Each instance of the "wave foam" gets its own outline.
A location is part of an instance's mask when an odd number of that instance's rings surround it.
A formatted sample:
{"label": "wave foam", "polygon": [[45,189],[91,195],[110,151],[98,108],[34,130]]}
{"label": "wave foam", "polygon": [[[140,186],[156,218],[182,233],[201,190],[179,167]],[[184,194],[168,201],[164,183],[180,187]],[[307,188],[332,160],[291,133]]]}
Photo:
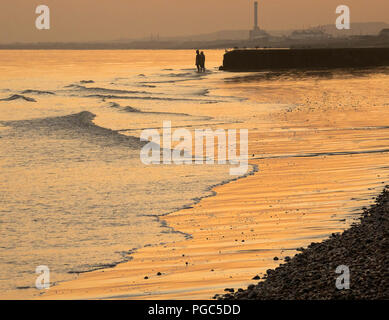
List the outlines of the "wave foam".
{"label": "wave foam", "polygon": [[0,100],[1,101],[12,101],[21,99],[29,102],[38,102],[35,99],[21,95],[17,94],[14,94],[7,98],[1,99]]}

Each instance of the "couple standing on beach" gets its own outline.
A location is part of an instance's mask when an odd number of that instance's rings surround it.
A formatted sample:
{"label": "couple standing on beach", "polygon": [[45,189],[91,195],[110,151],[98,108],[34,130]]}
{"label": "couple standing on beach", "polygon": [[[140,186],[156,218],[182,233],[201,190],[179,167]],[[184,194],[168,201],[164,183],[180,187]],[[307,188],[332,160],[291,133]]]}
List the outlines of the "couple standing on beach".
{"label": "couple standing on beach", "polygon": [[196,52],[196,64],[198,72],[205,72],[205,55],[203,51],[200,53],[198,49]]}

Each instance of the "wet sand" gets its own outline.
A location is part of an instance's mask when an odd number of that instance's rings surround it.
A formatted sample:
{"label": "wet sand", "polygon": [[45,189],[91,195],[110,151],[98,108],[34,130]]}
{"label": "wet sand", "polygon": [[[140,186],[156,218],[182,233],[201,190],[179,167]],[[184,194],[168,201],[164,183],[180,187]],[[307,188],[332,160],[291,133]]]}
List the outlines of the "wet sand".
{"label": "wet sand", "polygon": [[[293,256],[298,248],[326,239],[330,234],[343,231],[359,218],[363,207],[370,205],[388,181],[389,96],[386,92],[389,82],[387,74],[366,74],[368,75],[333,78],[308,77],[299,80],[281,79],[271,80],[239,79],[235,78],[225,82],[220,90],[226,94],[247,96],[251,101],[262,102],[244,110],[238,105],[224,112],[246,121],[228,126],[232,128],[249,128],[249,142],[250,164],[258,167],[259,171],[252,175],[214,188],[215,195],[203,199],[191,208],[179,211],[163,217],[164,222],[174,229],[191,235],[191,239],[140,249],[134,254],[132,260],[112,268],[81,274],[77,280],[57,284],[40,297],[48,299],[208,299],[227,288],[240,288],[251,284],[253,275],[263,275],[267,269],[277,267],[286,256]],[[201,110],[204,114],[213,115],[219,111],[209,106]]]}

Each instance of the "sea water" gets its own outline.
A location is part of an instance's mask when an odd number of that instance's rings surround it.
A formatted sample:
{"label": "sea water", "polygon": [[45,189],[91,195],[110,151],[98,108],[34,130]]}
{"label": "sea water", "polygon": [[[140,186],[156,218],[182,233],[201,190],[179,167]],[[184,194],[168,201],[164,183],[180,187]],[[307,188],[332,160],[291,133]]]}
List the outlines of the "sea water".
{"label": "sea water", "polygon": [[210,51],[207,59],[209,68],[206,73],[195,73],[193,51],[0,51],[0,239],[0,292],[6,296],[14,290],[24,289],[27,297],[34,292],[37,266],[44,265],[49,267],[51,284],[72,278],[78,273],[111,266],[131,258],[131,253],[138,248],[182,239],[190,236],[170,228],[161,221],[160,216],[191,204],[199,198],[210,194],[210,186],[231,179],[228,165],[173,165],[147,166],[141,163],[139,156],[141,145],[139,138],[142,128],[161,128],[163,120],[170,120],[174,127],[202,127],[231,120],[224,116],[218,118],[201,115],[202,106],[227,104],[237,98],[212,95],[212,84],[221,75],[217,69],[222,59],[222,51]]}

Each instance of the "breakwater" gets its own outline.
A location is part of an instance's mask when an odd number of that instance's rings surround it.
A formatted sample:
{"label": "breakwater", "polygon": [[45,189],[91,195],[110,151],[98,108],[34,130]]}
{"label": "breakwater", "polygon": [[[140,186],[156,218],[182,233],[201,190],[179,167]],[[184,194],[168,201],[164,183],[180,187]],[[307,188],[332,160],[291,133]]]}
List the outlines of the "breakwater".
{"label": "breakwater", "polygon": [[256,71],[272,69],[314,68],[335,68],[358,67],[363,67],[384,66],[389,65],[389,48],[323,48],[321,49],[253,49],[233,50],[225,53],[222,70],[231,71]]}

